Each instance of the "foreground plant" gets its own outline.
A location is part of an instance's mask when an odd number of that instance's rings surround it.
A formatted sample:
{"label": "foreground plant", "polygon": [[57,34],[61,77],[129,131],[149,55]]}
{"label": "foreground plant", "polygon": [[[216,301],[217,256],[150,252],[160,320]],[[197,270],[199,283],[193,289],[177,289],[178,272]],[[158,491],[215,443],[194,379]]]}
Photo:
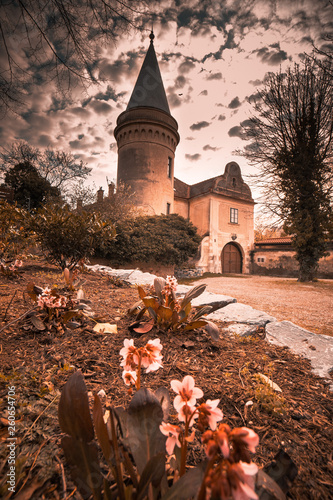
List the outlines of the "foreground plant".
{"label": "foreground plant", "polygon": [[0,273],[9,278],[18,276],[19,272],[19,270],[22,266],[23,264],[22,260],[16,259],[15,261],[9,264],[3,263],[5,262],[0,261]]}
{"label": "foreground plant", "polygon": [[[132,313],[140,309],[136,317],[136,321],[132,327],[134,331],[142,333],[147,333],[156,325],[160,330],[177,332],[181,330],[189,331],[198,328],[204,327],[214,340],[218,340],[219,336],[218,328],[215,324],[203,317],[211,311],[212,307],[207,305],[196,310],[192,308],[191,301],[195,298],[199,296],[204,292],[206,285],[199,285],[188,291],[182,299],[177,298],[176,294],[177,286],[177,282],[176,278],[168,276],[167,279],[161,278],[155,278],[151,294],[147,294],[143,287],[138,286],[138,293],[145,307],[140,307],[141,301],[137,303],[128,311]],[[151,321],[145,321],[145,315],[150,315]]]}
{"label": "foreground plant", "polygon": [[54,327],[58,330],[62,329],[65,324],[71,328],[77,328],[80,324],[77,320],[87,316],[91,316],[91,311],[82,289],[78,290],[75,297],[73,292],[65,294],[60,293],[56,288],[51,289],[50,287],[42,288],[37,286],[30,282],[27,287],[27,291],[29,295],[35,303],[37,307],[35,312],[29,316],[32,323],[39,330],[45,330]]}
{"label": "foreground plant", "polygon": [[[120,366],[133,371],[128,378],[123,376],[125,383],[135,385],[137,389],[127,409],[115,407],[108,403],[104,412],[99,396],[94,394],[93,415],[91,420],[87,390],[81,372],[74,373],[64,386],[59,404],[59,424],[64,434],[61,443],[74,481],[82,497],[88,499],[92,495],[95,500],[107,499],[134,500],[187,500],[193,498],[200,500],[241,500],[274,499],[285,500],[285,496],[276,483],[265,474],[252,462],[251,456],[259,442],[258,435],[251,429],[244,427],[232,429],[226,424],[216,425],[223,417],[222,411],[218,408],[219,400],[208,400],[199,404],[197,400],[203,398],[203,391],[195,385],[193,377],[186,375],[182,381],[172,380],[171,387],[177,394],[173,403],[180,425],[168,424],[170,405],[168,390],[160,388],[154,393],[146,389],[139,388],[138,375],[141,367],[145,367],[147,372],[161,368],[161,346],[159,338],[148,342],[144,347],[136,348],[132,339],[126,339],[120,353],[123,359]],[[186,471],[187,448],[197,437],[202,443],[207,459],[198,465]],[[102,472],[99,461],[97,444],[94,439],[96,433],[104,458],[111,471],[106,477]],[[255,488],[259,489],[265,496],[257,495]],[[271,496],[267,496],[267,484]]]}
{"label": "foreground plant", "polygon": [[140,383],[141,367],[146,369],[146,373],[157,370],[162,366],[161,361],[163,356],[160,353],[163,347],[160,342],[160,339],[156,339],[148,342],[144,347],[136,348],[133,339],[124,339],[124,347],[120,350],[120,354],[123,358],[121,365],[124,369],[122,377],[126,385],[130,386],[134,385],[138,391],[140,388]]}

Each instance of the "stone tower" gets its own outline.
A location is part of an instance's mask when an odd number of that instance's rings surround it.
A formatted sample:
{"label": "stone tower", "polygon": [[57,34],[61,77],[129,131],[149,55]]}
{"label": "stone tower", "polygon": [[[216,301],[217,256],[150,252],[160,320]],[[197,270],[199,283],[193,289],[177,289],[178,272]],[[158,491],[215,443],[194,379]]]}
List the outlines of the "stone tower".
{"label": "stone tower", "polygon": [[130,186],[133,192],[136,205],[148,214],[166,214],[174,212],[174,159],[176,147],[179,141],[178,126],[176,121],[171,115],[157,60],[153,42],[155,36],[151,32],[150,39],[150,45],[145,58],[133,91],[126,110],[119,115],[114,133],[118,148],[118,159],[117,182]]}

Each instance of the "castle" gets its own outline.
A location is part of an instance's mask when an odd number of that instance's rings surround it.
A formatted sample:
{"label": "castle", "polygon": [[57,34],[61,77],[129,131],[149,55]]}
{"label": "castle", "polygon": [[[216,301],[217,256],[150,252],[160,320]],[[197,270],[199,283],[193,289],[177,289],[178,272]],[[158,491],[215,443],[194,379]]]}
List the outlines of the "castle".
{"label": "castle", "polygon": [[135,204],[147,214],[167,214],[176,213],[188,219],[197,227],[202,239],[197,265],[203,272],[250,273],[250,254],[254,241],[254,203],[249,186],[243,181],[239,165],[235,162],[228,163],[223,174],[193,185],[189,185],[174,177],[175,163],[175,151],[180,139],[176,120],[171,115],[153,43],[154,36],[151,32],[150,44],[126,110],[119,115],[114,133],[118,148],[118,159],[117,182],[130,186],[134,194]]}

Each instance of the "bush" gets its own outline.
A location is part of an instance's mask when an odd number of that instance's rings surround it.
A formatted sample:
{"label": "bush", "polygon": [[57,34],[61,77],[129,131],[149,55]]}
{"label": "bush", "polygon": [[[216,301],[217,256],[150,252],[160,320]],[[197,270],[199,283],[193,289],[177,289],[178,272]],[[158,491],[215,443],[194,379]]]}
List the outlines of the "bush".
{"label": "bush", "polygon": [[110,259],[113,264],[117,265],[121,265],[135,261],[146,262],[150,263],[155,262],[164,265],[173,265],[180,266],[196,255],[201,239],[192,223],[177,214],[170,215],[150,216],[141,216],[134,219],[127,220],[117,225],[117,236],[107,248],[106,257]]}
{"label": "bush", "polygon": [[31,233],[27,228],[27,223],[30,217],[30,213],[20,208],[15,203],[14,205],[4,202],[0,204],[0,260],[5,261],[10,261],[22,255],[22,253],[29,245],[33,244],[33,239]]}
{"label": "bush", "polygon": [[40,244],[43,251],[51,262],[63,269],[67,268],[71,269],[82,259],[91,257],[97,248],[102,249],[115,237],[115,229],[112,223],[102,220],[98,214],[89,214],[85,212],[71,212],[67,206],[63,207],[57,206],[48,206],[39,210],[32,219],[32,228],[36,234],[37,240]]}

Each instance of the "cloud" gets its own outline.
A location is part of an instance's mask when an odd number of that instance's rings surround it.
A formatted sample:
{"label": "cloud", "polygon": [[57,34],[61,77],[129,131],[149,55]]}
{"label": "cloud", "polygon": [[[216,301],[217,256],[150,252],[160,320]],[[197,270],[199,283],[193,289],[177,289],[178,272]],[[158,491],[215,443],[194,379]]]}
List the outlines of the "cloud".
{"label": "cloud", "polygon": [[192,155],[190,154],[185,154],[185,158],[190,161],[195,162],[193,161],[197,161],[201,158],[201,154],[197,153]]}
{"label": "cloud", "polygon": [[216,52],[209,52],[211,53],[205,55],[202,60],[201,62],[204,63],[207,59],[211,59],[218,60],[222,59],[223,51],[226,49],[234,49],[238,47],[238,43],[235,43],[234,36],[234,31],[231,29],[228,33],[226,42],[222,45],[219,48]]}
{"label": "cloud", "polygon": [[175,88],[180,89],[184,88],[187,82],[187,79],[182,75],[180,75],[176,78],[175,83]]}
{"label": "cloud", "polygon": [[178,69],[179,73],[183,74],[187,74],[188,73],[192,70],[196,68],[196,66],[192,59],[188,59],[179,65]]}
{"label": "cloud", "polygon": [[215,147],[213,147],[207,144],[207,146],[206,144],[203,148],[204,151],[212,150],[210,151],[216,151],[220,149],[221,148]]}
{"label": "cloud", "polygon": [[230,128],[228,132],[228,135],[231,137],[241,137],[242,135],[242,127],[240,126],[235,126],[231,128]]}
{"label": "cloud", "polygon": [[196,139],[193,137],[186,137],[185,140],[190,140],[191,141]]}
{"label": "cloud", "polygon": [[99,72],[98,78],[103,81],[106,80],[110,81],[111,80],[115,83],[120,83],[123,78],[129,75],[139,71],[139,67],[141,66],[146,50],[142,46],[141,50],[133,51],[129,51],[125,53],[121,53],[118,59],[111,62],[109,59],[105,58],[102,59],[98,62]]}
{"label": "cloud", "polygon": [[279,43],[269,45],[270,48],[264,47],[260,49],[255,50],[251,53],[257,54],[256,55],[262,62],[272,66],[279,65],[283,61],[287,60],[288,56],[285,51],[280,49]]}
{"label": "cloud", "polygon": [[219,121],[224,121],[226,118],[226,116],[221,114],[220,114],[218,118]]}
{"label": "cloud", "polygon": [[83,118],[88,118],[91,116],[91,112],[85,108],[81,107],[75,107],[73,108],[69,108],[68,111],[74,115],[76,115]]}
{"label": "cloud", "polygon": [[200,95],[207,96],[208,95],[208,91],[207,90],[203,90],[203,91],[198,94]]}
{"label": "cloud", "polygon": [[220,72],[216,73],[209,73],[211,74],[207,75],[206,80],[221,80],[222,78],[222,73]]}
{"label": "cloud", "polygon": [[91,101],[89,104],[90,108],[91,106],[95,112],[96,113],[99,115],[103,115],[108,114],[111,112],[112,108],[107,102],[100,101],[96,100],[98,101]]}
{"label": "cloud", "polygon": [[241,106],[241,103],[238,96],[233,99],[232,100],[228,105],[228,108],[233,109],[235,109]]}
{"label": "cloud", "polygon": [[201,121],[196,123],[195,123],[190,126],[190,129],[194,131],[195,130],[200,130],[209,126],[210,124],[209,122],[205,121]]}
{"label": "cloud", "polygon": [[261,79],[257,79],[255,80],[251,80],[248,82],[254,86],[259,86],[263,84],[263,81]]}

